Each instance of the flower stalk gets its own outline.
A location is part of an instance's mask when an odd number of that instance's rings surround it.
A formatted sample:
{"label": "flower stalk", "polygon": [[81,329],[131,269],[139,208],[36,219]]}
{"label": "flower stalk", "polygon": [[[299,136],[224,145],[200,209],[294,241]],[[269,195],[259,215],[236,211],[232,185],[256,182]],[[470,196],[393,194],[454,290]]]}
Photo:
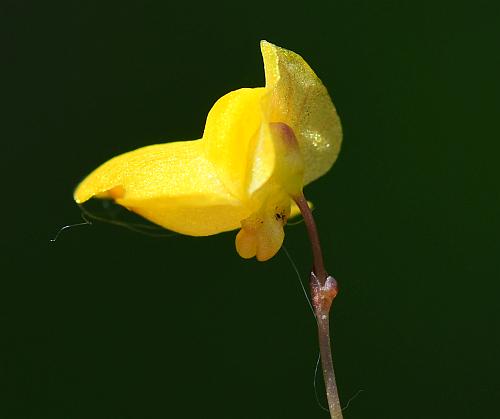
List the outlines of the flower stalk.
{"label": "flower stalk", "polygon": [[307,229],[311,245],[313,257],[313,267],[310,277],[310,288],[313,306],[317,323],[320,353],[324,380],[331,419],[341,419],[343,418],[334,371],[329,329],[329,315],[332,303],[337,294],[338,290],[337,281],[331,276],[327,274],[324,265],[321,247],[317,227],[311,211],[302,193],[295,201],[301,212]]}

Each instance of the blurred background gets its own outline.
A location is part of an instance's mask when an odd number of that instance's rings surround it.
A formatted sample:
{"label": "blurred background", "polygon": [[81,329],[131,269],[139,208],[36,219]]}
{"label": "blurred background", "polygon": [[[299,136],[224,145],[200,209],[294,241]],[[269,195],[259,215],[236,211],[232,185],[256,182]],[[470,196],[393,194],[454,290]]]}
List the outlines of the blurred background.
{"label": "blurred background", "polygon": [[[207,113],[216,99],[236,88],[264,86],[259,40],[264,39],[302,54],[327,86],[341,116],[344,130],[343,150],[332,171],[306,189],[307,198],[313,200],[328,269],[340,283],[341,291],[333,307],[332,324],[336,375],[346,418],[490,418],[498,416],[499,382],[499,189],[499,11],[494,1],[368,1],[342,0],[294,2],[107,2],[85,1],[44,2],[2,1],[2,66],[5,70],[2,181],[4,215],[0,293],[0,419],[231,418],[328,418],[316,401],[313,382],[317,353],[315,322],[291,265],[283,251],[267,263],[242,260],[234,249],[234,232],[206,238],[175,237],[153,238],[104,222],[63,231],[55,243],[50,242],[61,226],[81,222],[80,211],[71,199],[74,187],[91,170],[114,155],[153,143],[200,138]],[[286,245],[306,284],[311,258],[303,224],[286,228]],[[318,398],[325,404],[322,381],[318,376]],[[98,208],[108,218],[125,216]]]}

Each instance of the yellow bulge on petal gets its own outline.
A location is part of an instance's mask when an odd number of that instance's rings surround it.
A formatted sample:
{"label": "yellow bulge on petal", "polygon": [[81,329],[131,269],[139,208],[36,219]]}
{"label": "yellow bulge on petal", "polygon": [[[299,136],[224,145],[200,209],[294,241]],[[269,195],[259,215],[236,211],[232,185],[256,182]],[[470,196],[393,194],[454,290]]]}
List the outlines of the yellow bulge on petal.
{"label": "yellow bulge on petal", "polygon": [[290,214],[290,198],[277,189],[276,193],[270,194],[263,203],[260,209],[241,222],[241,229],[238,233],[235,240],[236,248],[240,256],[244,258],[251,258],[255,256],[259,261],[266,261],[275,255],[282,246],[284,238],[284,232],[283,228]]}
{"label": "yellow bulge on petal", "polygon": [[259,244],[256,255],[257,260],[262,261],[266,261],[273,257],[278,252],[282,245],[284,240],[284,231],[283,227],[284,225],[282,220],[276,218],[276,213],[272,213],[263,218],[263,224],[260,231],[259,239]]}
{"label": "yellow bulge on petal", "polygon": [[145,147],[116,157],[103,164],[82,181],[73,195],[77,203],[82,203],[94,196],[113,198],[119,204],[168,229],[190,235],[201,236],[214,234],[239,227],[240,221],[249,215],[248,209],[228,191],[219,178],[213,165],[205,156],[202,141],[198,140],[162,144]]}
{"label": "yellow bulge on petal", "polygon": [[242,258],[249,259],[255,257],[257,253],[258,240],[257,229],[248,223],[242,222],[242,227],[237,234],[235,241],[236,248],[238,253]]}
{"label": "yellow bulge on petal", "polygon": [[261,41],[261,47],[265,70],[267,91],[265,107],[269,122],[281,122],[290,126],[293,130],[299,143],[304,162],[304,186],[326,173],[334,163],[340,150],[342,135],[341,125],[334,106],[324,85],[307,63],[296,53],[276,46],[266,41]]}

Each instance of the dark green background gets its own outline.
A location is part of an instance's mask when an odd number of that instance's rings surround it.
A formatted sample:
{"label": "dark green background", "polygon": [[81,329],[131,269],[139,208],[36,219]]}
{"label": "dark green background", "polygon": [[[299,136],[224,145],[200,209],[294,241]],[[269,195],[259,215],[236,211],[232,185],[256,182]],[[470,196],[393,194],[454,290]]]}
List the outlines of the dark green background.
{"label": "dark green background", "polygon": [[[499,416],[499,194],[499,14],[494,1],[332,1],[215,3],[144,1],[124,4],[92,1],[38,2],[2,1],[4,88],[2,190],[2,274],[0,296],[0,419],[231,418],[327,418],[316,402],[312,382],[317,353],[315,324],[292,268],[282,252],[268,263],[241,260],[234,251],[234,232],[207,238],[178,237],[155,239],[102,223],[65,231],[56,243],[48,242],[62,225],[80,221],[80,212],[70,195],[82,176],[111,156],[151,143],[200,138],[208,111],[215,100],[233,89],[264,85],[258,41],[263,38],[302,54],[329,88],[342,120],[345,134],[342,152],[332,171],[305,190],[314,203],[328,268],[340,282],[341,292],[335,303],[332,324],[337,377],[343,404],[361,390],[345,412],[345,418],[491,418]],[[311,259],[303,225],[287,228],[286,243],[305,281]]]}

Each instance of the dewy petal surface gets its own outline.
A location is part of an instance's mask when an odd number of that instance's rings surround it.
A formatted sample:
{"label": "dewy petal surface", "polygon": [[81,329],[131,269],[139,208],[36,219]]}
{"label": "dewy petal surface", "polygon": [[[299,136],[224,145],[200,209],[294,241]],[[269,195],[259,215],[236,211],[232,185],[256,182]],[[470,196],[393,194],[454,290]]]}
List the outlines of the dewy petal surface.
{"label": "dewy petal surface", "polygon": [[326,173],[334,163],[340,150],[342,135],[341,125],[334,106],[326,89],[309,65],[296,53],[276,46],[266,41],[261,41],[261,48],[265,69],[267,94],[265,98],[264,111],[269,122],[280,122],[289,125],[293,130],[299,143],[304,162],[304,185],[309,183]]}
{"label": "dewy petal surface", "polygon": [[166,228],[180,233],[197,236],[209,235],[238,228],[241,220],[248,216],[248,210],[231,194],[220,180],[213,165],[205,156],[202,140],[161,144],[145,147],[116,157],[106,162],[89,175],[77,188],[74,194],[76,202],[81,203],[97,195],[101,197],[107,195],[123,206]]}

